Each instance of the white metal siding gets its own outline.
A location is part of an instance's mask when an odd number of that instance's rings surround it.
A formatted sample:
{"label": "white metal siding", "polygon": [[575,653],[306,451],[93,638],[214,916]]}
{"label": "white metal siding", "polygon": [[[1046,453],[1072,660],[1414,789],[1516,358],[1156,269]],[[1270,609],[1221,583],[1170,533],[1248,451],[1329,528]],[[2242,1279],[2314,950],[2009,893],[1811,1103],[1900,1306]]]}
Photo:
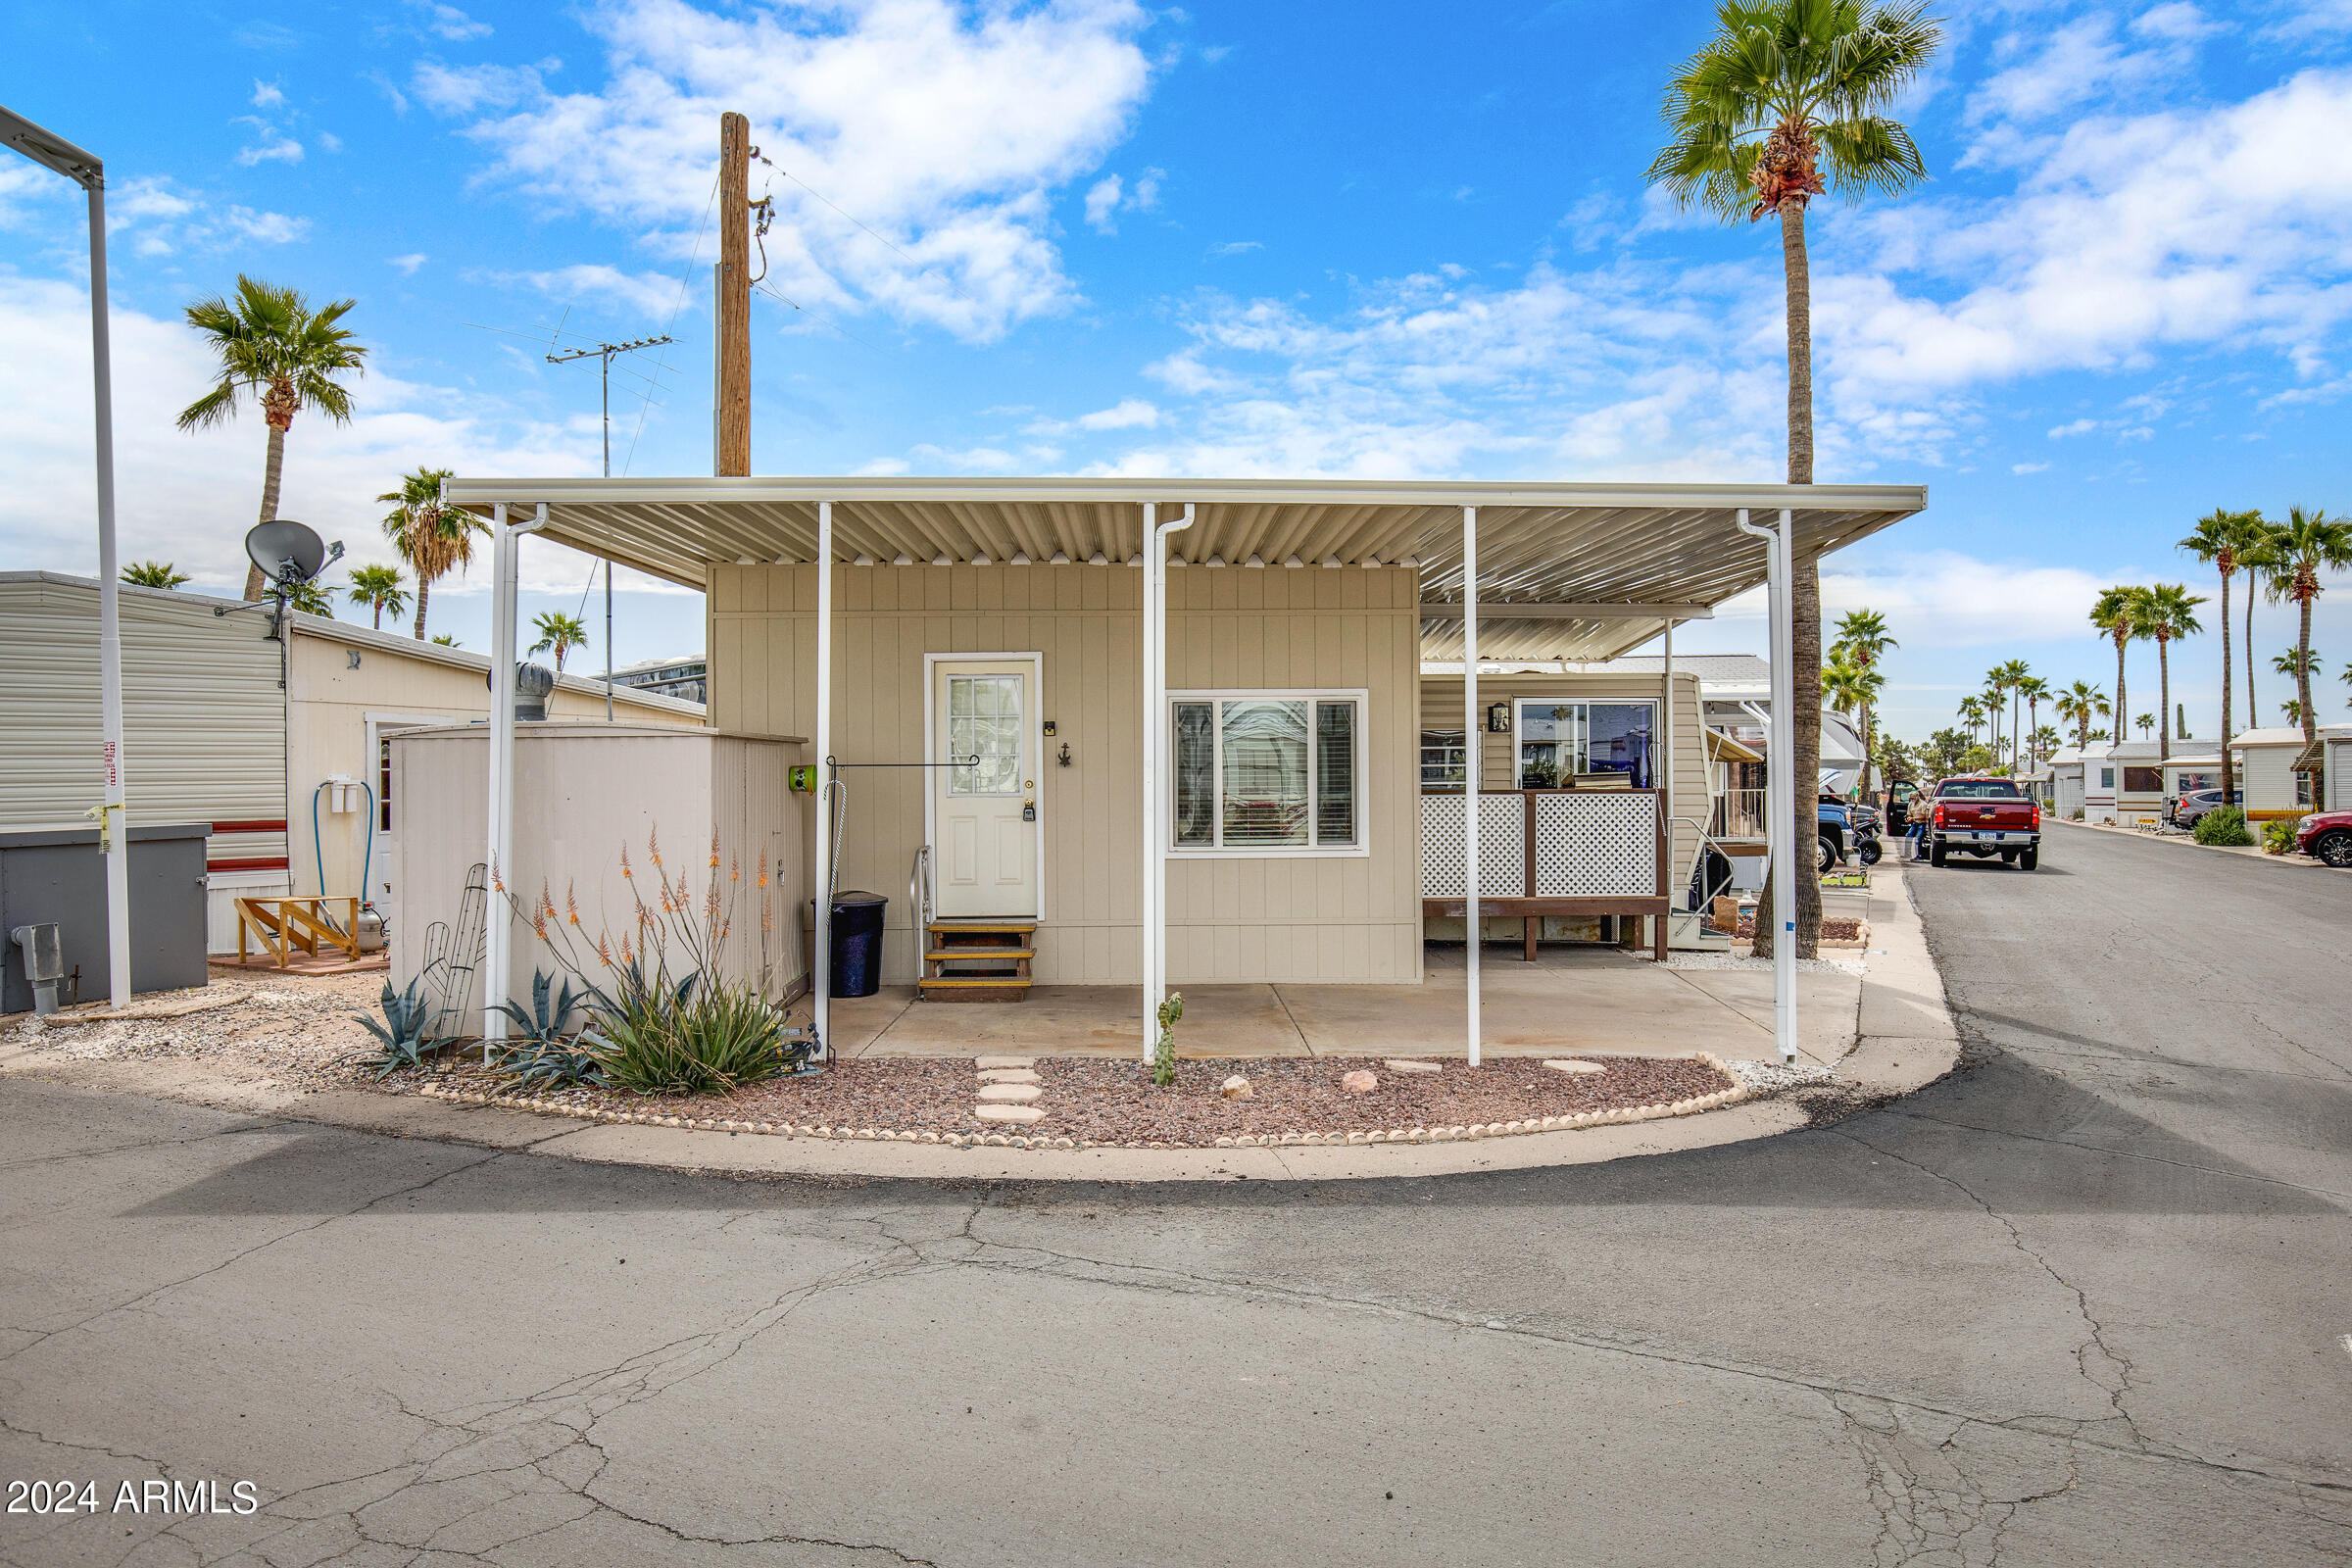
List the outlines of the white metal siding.
{"label": "white metal siding", "polygon": [[[278,680],[278,644],[266,640],[267,614],[258,611],[218,618],[206,602],[124,588],[120,599],[123,666],[124,766],[128,812],[134,824],[281,817],[284,711]],[[82,825],[83,813],[102,801],[98,590],[33,578],[0,583],[0,667],[9,671],[10,695],[0,706],[0,827]],[[282,856],[282,835],[237,839],[239,857]]]}

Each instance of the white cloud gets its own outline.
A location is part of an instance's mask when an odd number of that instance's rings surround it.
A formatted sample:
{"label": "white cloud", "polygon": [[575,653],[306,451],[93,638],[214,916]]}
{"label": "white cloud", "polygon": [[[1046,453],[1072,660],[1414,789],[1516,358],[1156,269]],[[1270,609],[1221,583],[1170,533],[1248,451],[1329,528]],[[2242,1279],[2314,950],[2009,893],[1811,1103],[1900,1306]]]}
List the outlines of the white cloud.
{"label": "white cloud", "polygon": [[318,131],[316,137],[317,144],[324,151],[330,154],[340,153],[344,145],[341,138],[330,132]]}
{"label": "white cloud", "polygon": [[1160,421],[1159,410],[1152,403],[1138,399],[1126,399],[1113,407],[1082,416],[1074,422],[1081,430],[1096,431],[1155,427]]}
{"label": "white cloud", "polygon": [[254,89],[250,102],[256,109],[268,109],[283,106],[286,100],[281,85],[275,82],[265,83],[257,78],[254,84]]}
{"label": "white cloud", "polygon": [[1105,234],[1116,233],[1114,218],[1122,196],[1123,180],[1121,175],[1113,173],[1103,177],[1088,190],[1084,203],[1085,218],[1089,225]]}
{"label": "white cloud", "polygon": [[[1826,560],[1820,576],[1824,618],[1864,607],[1882,612],[1895,628],[1908,655],[1929,649],[2003,647],[2094,635],[2085,616],[2110,580],[2075,567],[1986,561],[1952,550],[1903,553],[1890,565],[1843,567],[1836,556]],[[1717,607],[1717,619],[1763,619],[1767,611],[1760,588]]]}
{"label": "white cloud", "polygon": [[312,220],[308,218],[294,218],[272,212],[259,211],[241,206],[230,206],[224,216],[227,226],[243,238],[260,243],[279,244],[302,240],[308,236]]}
{"label": "white cloud", "polygon": [[2053,466],[2047,463],[2019,463],[2011,465],[2010,471],[2016,475],[2028,475],[2048,470]]}
{"label": "white cloud", "polygon": [[[823,12],[753,11],[713,15],[679,0],[612,0],[583,17],[605,49],[605,81],[597,91],[555,92],[534,68],[420,68],[415,90],[440,112],[468,120],[467,131],[492,153],[492,173],[557,208],[588,212],[684,253],[708,208],[718,113],[741,109],[775,174],[755,165],[755,184],[777,201],[766,252],[775,285],[794,298],[839,312],[879,310],[976,341],[994,340],[1019,320],[1067,308],[1077,295],[1048,235],[1054,192],[1090,170],[1124,136],[1148,86],[1149,66],[1136,39],[1151,18],[1131,0],[1072,0],[1041,9],[965,8],[944,0],[854,0]],[[808,193],[811,186],[888,239],[880,241]]]}
{"label": "white cloud", "polygon": [[[244,577],[241,540],[254,515],[266,430],[254,408],[224,426],[188,434],[174,427],[177,412],[208,387],[212,368],[199,336],[180,322],[143,315],[117,301],[112,314],[120,543],[123,558],[173,560],[200,589],[236,591]],[[590,474],[597,462],[593,419],[584,432],[517,419],[508,399],[370,373],[354,381],[356,413],[351,425],[336,426],[313,413],[299,416],[287,441],[281,510],[347,543],[349,564],[387,561],[374,497],[420,464],[490,473]],[[93,515],[87,297],[78,287],[0,275],[0,333],[27,363],[49,368],[45,376],[0,378],[0,424],[11,431],[11,483],[0,491],[0,531],[11,566],[90,573],[94,568],[89,518]]]}
{"label": "white cloud", "polygon": [[1208,253],[1212,257],[1222,258],[1240,255],[1262,249],[1263,242],[1252,240],[1220,243],[1210,247]]}
{"label": "white cloud", "polygon": [[440,38],[454,42],[470,41],[491,35],[493,28],[489,24],[476,21],[456,7],[431,0],[410,0],[412,10],[421,14],[423,27]]}
{"label": "white cloud", "polygon": [[2088,417],[2082,417],[2051,428],[2047,433],[2049,439],[2058,440],[2088,433],[2099,427],[2099,421]]}
{"label": "white cloud", "polygon": [[124,245],[135,255],[151,257],[175,254],[183,250],[218,250],[250,244],[282,244],[300,241],[308,236],[312,220],[237,205],[218,209],[209,196],[162,177],[142,176],[128,179],[109,190],[108,219],[110,241]]}
{"label": "white cloud", "polygon": [[678,278],[651,272],[631,274],[605,264],[583,264],[546,271],[512,274],[488,274],[502,281],[520,281],[557,300],[571,304],[585,299],[607,302],[643,315],[666,318],[679,298]]}
{"label": "white cloud", "polygon": [[[2352,74],[2312,70],[2241,103],[2192,111],[2079,121],[2023,172],[2017,196],[1988,210],[1982,203],[1918,202],[1860,217],[1853,229],[1879,241],[1878,269],[1817,274],[1816,324],[1826,362],[1842,393],[1881,397],[2064,368],[2110,369],[2143,363],[2167,345],[2251,343],[2287,354],[2301,372],[2315,373],[2330,332],[2352,310],[2344,258],[2352,251]],[[1902,289],[1891,272],[1963,285],[1949,300]]]}
{"label": "white cloud", "polygon": [[236,122],[250,126],[255,134],[255,141],[239,150],[235,162],[246,167],[254,167],[267,162],[300,163],[304,156],[304,149],[301,143],[273,125],[253,117],[240,117]]}
{"label": "white cloud", "polygon": [[[1995,56],[2018,61],[1988,77],[1969,98],[1965,118],[1973,124],[2000,122],[2034,122],[2081,103],[2143,95],[2150,86],[2178,75],[2193,64],[2195,44],[2217,29],[2191,4],[2160,4],[2120,28],[2114,16],[2098,11],[2053,28],[2039,25],[1996,41]],[[1979,157],[2016,143],[1996,133]]]}
{"label": "white cloud", "polygon": [[387,264],[401,270],[404,275],[413,276],[428,259],[424,253],[412,253],[405,255],[388,258]]}

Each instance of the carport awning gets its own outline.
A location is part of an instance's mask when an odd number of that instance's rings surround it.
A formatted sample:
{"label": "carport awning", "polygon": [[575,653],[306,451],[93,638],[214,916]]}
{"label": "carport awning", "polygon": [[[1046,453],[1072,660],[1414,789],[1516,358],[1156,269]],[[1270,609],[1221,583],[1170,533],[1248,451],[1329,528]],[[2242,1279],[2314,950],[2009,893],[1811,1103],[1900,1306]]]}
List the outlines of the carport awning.
{"label": "carport awning", "polygon": [[1764,547],[1735,529],[1736,513],[1793,510],[1796,552],[1826,555],[1924,509],[1925,487],[1184,479],[692,478],[639,479],[449,479],[445,499],[486,516],[495,505],[549,508],[544,536],[697,589],[713,567],[741,564],[806,564],[815,557],[817,504],[832,501],[836,562],[876,565],[1030,563],[1121,564],[1140,560],[1143,503],[1199,508],[1195,527],[1173,537],[1174,559],[1193,565],[1282,568],[1347,564],[1408,565],[1420,571],[1425,658],[1460,657],[1462,508],[1478,507],[1482,656],[1602,659],[1646,641],[1663,617],[1693,618],[1766,579]]}

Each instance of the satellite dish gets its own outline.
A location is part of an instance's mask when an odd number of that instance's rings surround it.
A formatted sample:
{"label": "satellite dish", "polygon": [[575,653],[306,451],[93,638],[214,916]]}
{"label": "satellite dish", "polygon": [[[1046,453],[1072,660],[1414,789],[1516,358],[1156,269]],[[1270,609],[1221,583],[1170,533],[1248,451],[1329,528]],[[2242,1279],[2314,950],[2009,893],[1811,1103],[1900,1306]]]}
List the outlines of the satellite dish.
{"label": "satellite dish", "polygon": [[276,519],[260,523],[247,534],[244,545],[253,564],[273,583],[283,588],[310,580],[318,574],[328,559],[326,548],[317,533],[307,525],[290,519]]}

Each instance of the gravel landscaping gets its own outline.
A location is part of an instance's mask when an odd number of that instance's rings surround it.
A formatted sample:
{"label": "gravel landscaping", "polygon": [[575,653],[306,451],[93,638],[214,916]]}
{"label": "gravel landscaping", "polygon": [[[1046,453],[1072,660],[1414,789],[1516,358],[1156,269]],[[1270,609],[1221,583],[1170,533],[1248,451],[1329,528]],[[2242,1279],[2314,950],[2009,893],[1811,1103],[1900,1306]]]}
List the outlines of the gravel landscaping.
{"label": "gravel landscaping", "polygon": [[[1307,1057],[1180,1060],[1175,1086],[1153,1086],[1141,1064],[1125,1058],[1037,1057],[1039,1120],[1009,1126],[981,1118],[976,1098],[981,1083],[971,1058],[864,1058],[713,1097],[644,1097],[582,1089],[537,1098],[540,1107],[590,1116],[842,1136],[885,1134],[937,1140],[1021,1137],[1031,1146],[1184,1148],[1231,1142],[1407,1135],[1538,1131],[1570,1120],[1675,1105],[1744,1091],[1739,1079],[1707,1061],[1683,1058],[1592,1057],[1596,1071],[1563,1073],[1534,1058],[1493,1058],[1476,1070],[1458,1060],[1441,1061],[1437,1072],[1396,1073],[1380,1058]],[[443,1095],[504,1097],[512,1092],[506,1081],[475,1067],[410,1076],[411,1085]],[[1360,1094],[1344,1089],[1342,1079],[1352,1071],[1370,1071],[1377,1086]],[[1235,1074],[1249,1079],[1249,1098],[1227,1097],[1220,1087]]]}

